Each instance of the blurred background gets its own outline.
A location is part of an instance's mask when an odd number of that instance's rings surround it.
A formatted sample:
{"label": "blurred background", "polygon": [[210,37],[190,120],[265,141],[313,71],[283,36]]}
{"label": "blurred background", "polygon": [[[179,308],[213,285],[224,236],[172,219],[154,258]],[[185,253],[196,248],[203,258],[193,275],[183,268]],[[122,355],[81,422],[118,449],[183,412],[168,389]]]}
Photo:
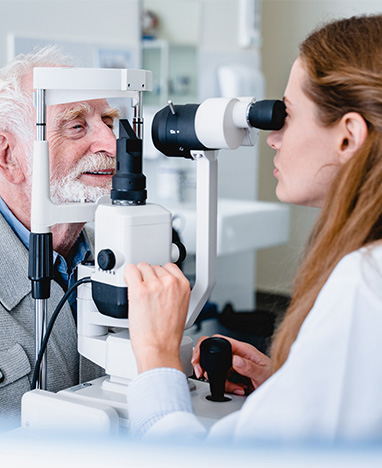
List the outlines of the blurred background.
{"label": "blurred background", "polygon": [[[171,99],[175,104],[194,103],[215,96],[253,96],[257,98],[282,99],[291,66],[298,53],[298,45],[310,31],[324,22],[337,18],[382,11],[382,0],[194,0],[13,0],[0,2],[0,66],[19,53],[29,52],[54,41],[77,58],[79,66],[130,68],[145,68],[153,71],[153,92],[145,96],[144,109],[146,124],[144,147],[144,170],[148,180],[149,200],[169,207],[174,213],[174,222],[190,253],[184,269],[192,277],[193,266],[195,215],[194,205],[195,187],[195,168],[192,162],[165,158],[155,150],[150,141],[150,124],[153,114]],[[256,148],[240,148],[235,151],[222,151],[219,157],[219,196],[220,204],[218,234],[218,279],[211,301],[220,312],[228,303],[237,311],[252,312],[280,302],[285,305],[291,292],[294,274],[308,236],[317,216],[317,209],[282,205],[275,198],[276,182],[272,176],[274,151],[266,145],[266,132],[262,132]],[[118,103],[126,116],[132,111],[126,103]]]}

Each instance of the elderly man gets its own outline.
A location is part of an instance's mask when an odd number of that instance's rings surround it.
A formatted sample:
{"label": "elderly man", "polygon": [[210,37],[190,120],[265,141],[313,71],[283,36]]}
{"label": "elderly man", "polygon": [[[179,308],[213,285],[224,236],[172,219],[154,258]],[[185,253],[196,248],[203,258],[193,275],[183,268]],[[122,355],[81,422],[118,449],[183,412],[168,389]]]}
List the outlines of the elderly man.
{"label": "elderly man", "polygon": [[[66,66],[71,64],[55,47],[48,47],[36,53],[17,58],[0,71],[0,325],[0,429],[15,427],[19,424],[21,397],[30,387],[34,363],[34,310],[30,282],[27,277],[31,200],[32,145],[34,138],[35,120],[32,96],[32,84],[33,68],[40,66]],[[52,106],[47,110],[47,137],[50,147],[52,199],[57,202],[86,200],[95,201],[99,196],[109,193],[115,166],[116,141],[113,132],[113,120],[118,114],[117,110],[109,106],[105,99]],[[51,392],[100,376],[101,370],[84,359],[79,358],[76,347],[75,305],[72,300],[71,307],[66,303],[55,325],[48,347],[48,364],[47,387]],[[67,287],[74,281],[75,267],[91,255],[91,240],[81,224],[52,226],[54,257],[54,279],[48,304],[48,320]]]}

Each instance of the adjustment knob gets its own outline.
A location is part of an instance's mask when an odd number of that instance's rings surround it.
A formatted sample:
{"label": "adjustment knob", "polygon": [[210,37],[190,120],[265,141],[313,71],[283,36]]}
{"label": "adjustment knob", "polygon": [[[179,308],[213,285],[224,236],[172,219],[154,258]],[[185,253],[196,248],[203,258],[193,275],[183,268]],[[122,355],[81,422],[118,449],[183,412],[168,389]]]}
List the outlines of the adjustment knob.
{"label": "adjustment knob", "polygon": [[112,250],[108,249],[102,249],[98,254],[97,258],[97,262],[99,266],[102,270],[112,270],[114,267],[116,263],[116,259],[114,254]]}
{"label": "adjustment knob", "polygon": [[176,265],[180,267],[182,262],[184,261],[187,256],[187,252],[185,246],[180,242],[174,242],[172,243],[171,254],[171,259]]}
{"label": "adjustment knob", "polygon": [[225,383],[229,369],[232,367],[232,348],[230,342],[224,338],[216,337],[212,337],[202,341],[200,348],[200,365],[207,373],[210,386],[211,395],[205,397],[209,400],[219,402],[230,401],[230,398],[224,396],[225,387]]}

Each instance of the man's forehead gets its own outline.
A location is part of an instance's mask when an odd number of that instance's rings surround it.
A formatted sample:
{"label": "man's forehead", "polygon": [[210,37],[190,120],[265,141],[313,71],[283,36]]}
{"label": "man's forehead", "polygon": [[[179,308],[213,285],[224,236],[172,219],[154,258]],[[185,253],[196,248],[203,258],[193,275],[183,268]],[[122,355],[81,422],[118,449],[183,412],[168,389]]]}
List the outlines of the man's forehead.
{"label": "man's forehead", "polygon": [[106,116],[113,118],[117,118],[119,115],[119,111],[115,108],[109,105],[106,99],[101,99],[97,100],[94,100],[77,102],[73,103],[61,104],[50,106],[50,112],[54,115],[55,119],[66,120],[71,120],[76,118],[80,116],[86,116],[98,113],[103,117]]}

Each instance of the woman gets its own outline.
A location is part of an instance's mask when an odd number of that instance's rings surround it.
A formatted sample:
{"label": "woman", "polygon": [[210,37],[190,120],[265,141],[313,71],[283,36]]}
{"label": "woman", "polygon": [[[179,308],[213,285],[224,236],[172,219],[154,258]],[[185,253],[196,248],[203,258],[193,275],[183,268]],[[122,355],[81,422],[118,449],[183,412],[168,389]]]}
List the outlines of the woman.
{"label": "woman", "polygon": [[[208,434],[209,438],[228,439],[232,441],[317,439],[327,441],[380,439],[382,435],[382,367],[375,358],[382,350],[382,24],[382,15],[340,20],[327,25],[311,34],[300,46],[300,54],[292,68],[284,98],[288,115],[282,129],[268,135],[268,144],[276,150],[274,175],[278,180],[276,194],[281,201],[322,208],[296,280],[291,304],[274,340],[270,360],[248,344],[233,341],[234,369],[251,380],[254,390],[241,410],[217,422]],[[208,436],[193,415],[185,377],[182,371],[178,352],[189,299],[189,284],[173,264],[162,267],[142,265],[127,267],[125,277],[129,289],[131,338],[140,374],[129,387],[128,401],[133,432],[154,436],[179,435]],[[201,375],[197,345],[194,357],[195,373]],[[244,393],[243,386],[227,383],[227,390]]]}

